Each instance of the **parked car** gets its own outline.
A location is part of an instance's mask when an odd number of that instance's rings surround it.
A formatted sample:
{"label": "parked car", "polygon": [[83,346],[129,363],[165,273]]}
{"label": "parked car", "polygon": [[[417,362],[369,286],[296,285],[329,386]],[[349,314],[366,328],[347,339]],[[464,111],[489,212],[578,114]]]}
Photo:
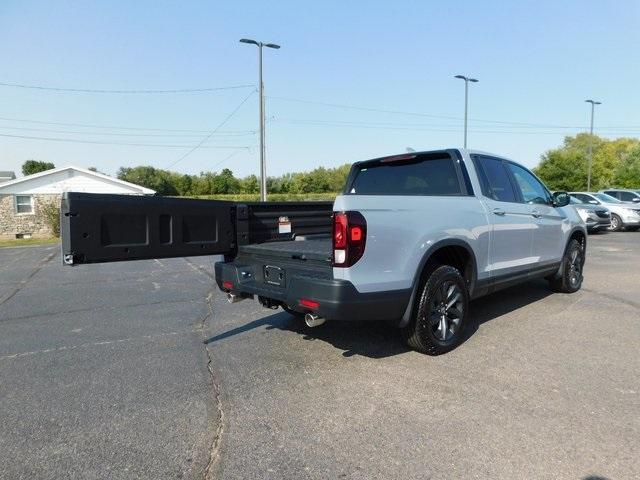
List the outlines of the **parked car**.
{"label": "parked car", "polygon": [[637,191],[629,189],[608,189],[606,190],[601,190],[600,192],[611,196],[623,202],[628,203],[633,203],[640,204],[640,193]]}
{"label": "parked car", "polygon": [[574,196],[570,196],[570,204],[572,204],[586,225],[589,233],[594,233],[601,230],[605,230],[611,227],[611,213],[609,209],[601,205],[594,205],[579,199]]}
{"label": "parked car", "polygon": [[614,231],[619,231],[623,229],[630,230],[637,230],[640,226],[640,206],[636,206],[629,203],[625,203],[604,193],[596,192],[570,192],[570,195],[589,204],[603,206],[609,209],[611,213],[611,225],[610,229]]}
{"label": "parked car", "polygon": [[408,346],[433,356],[450,350],[460,343],[469,318],[469,300],[538,277],[547,278],[553,291],[573,293],[582,286],[586,244],[586,228],[564,191],[551,195],[542,182],[525,167],[499,156],[462,149],[451,149],[392,156],[354,163],[342,193],[332,205],[297,202],[244,204],[204,200],[66,193],[61,207],[63,262],[69,264],[220,253],[225,259],[215,264],[216,282],[231,303],[256,296],[265,308],[281,308],[303,319],[311,328],[329,320],[388,320],[398,325]]}

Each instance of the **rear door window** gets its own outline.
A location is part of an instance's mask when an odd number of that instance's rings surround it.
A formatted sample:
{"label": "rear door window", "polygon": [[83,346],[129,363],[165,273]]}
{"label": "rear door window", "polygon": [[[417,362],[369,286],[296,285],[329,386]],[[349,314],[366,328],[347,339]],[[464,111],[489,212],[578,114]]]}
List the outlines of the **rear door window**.
{"label": "rear door window", "polygon": [[617,198],[623,201],[630,202],[632,202],[639,197],[635,194],[630,192],[618,192],[620,196],[617,196]]}
{"label": "rear door window", "polygon": [[348,189],[348,194],[365,195],[425,195],[429,196],[440,195],[464,195],[457,169],[453,159],[448,155],[435,156],[431,155],[410,155],[400,159],[383,159],[361,164]]}
{"label": "rear door window", "polygon": [[506,202],[518,202],[518,200],[510,178],[503,161],[497,158],[481,155],[479,155],[474,158],[479,167],[478,171],[484,195],[494,200]]}

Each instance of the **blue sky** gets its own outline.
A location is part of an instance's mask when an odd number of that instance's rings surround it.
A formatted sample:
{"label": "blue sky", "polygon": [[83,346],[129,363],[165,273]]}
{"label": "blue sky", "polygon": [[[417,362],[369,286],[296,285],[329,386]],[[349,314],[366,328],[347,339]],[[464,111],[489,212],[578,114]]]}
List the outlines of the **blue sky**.
{"label": "blue sky", "polygon": [[[267,168],[270,175],[340,164],[403,151],[409,146],[418,150],[462,145],[463,83],[452,75],[471,74],[481,81],[471,87],[469,146],[506,155],[533,167],[543,152],[589,124],[587,97],[603,101],[596,114],[596,131],[609,137],[640,136],[640,97],[638,93],[640,37],[640,3],[636,1],[550,1],[502,2],[488,1],[302,2],[298,1],[188,2],[133,1],[85,2],[6,0],[0,3],[0,82],[82,89],[140,90],[185,89],[257,84],[257,55],[255,47],[237,43],[239,38],[248,37],[281,44],[281,51],[265,50],[265,88],[267,96]],[[121,166],[148,164],[189,173],[228,167],[240,176],[258,172],[257,97],[254,93],[204,147],[177,161],[219,124],[253,91],[253,87],[205,93],[173,94],[97,94],[44,91],[0,86],[0,170],[19,170],[24,160],[32,158],[64,165],[94,166],[111,175]],[[74,142],[18,138],[14,136],[57,138]],[[357,109],[307,103],[301,101],[362,107]],[[386,110],[419,114],[386,113],[370,110]],[[112,145],[130,143],[162,146]]]}

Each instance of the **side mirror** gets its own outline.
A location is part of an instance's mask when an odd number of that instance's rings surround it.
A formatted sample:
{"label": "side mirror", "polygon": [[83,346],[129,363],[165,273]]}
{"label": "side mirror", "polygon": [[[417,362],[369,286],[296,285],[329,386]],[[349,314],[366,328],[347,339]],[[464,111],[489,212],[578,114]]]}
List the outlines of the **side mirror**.
{"label": "side mirror", "polygon": [[567,206],[570,202],[570,197],[568,193],[566,192],[555,192],[552,196],[553,206],[556,207],[562,207]]}
{"label": "side mirror", "polygon": [[589,202],[587,203],[595,205],[599,205],[599,203],[597,201],[593,200],[589,200]]}
{"label": "side mirror", "polygon": [[632,201],[635,203],[640,203],[640,198],[638,197],[634,197]]}

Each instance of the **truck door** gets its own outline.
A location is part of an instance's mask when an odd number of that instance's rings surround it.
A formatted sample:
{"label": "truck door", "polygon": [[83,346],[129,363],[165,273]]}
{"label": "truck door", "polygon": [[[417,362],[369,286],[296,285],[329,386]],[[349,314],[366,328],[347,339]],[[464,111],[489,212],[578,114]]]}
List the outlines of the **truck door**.
{"label": "truck door", "polygon": [[543,267],[560,261],[564,252],[564,243],[563,226],[566,216],[562,210],[554,207],[551,196],[544,185],[529,171],[520,165],[508,162],[508,166],[516,183],[523,202],[530,206],[533,219],[536,227],[534,231],[532,253],[539,267]]}
{"label": "truck door", "polygon": [[499,283],[522,274],[526,275],[534,261],[532,254],[533,231],[535,227],[531,213],[531,206],[521,202],[513,181],[508,171],[504,160],[486,155],[472,155],[481,184],[483,193],[482,200],[487,208],[491,225],[489,256],[489,271],[492,282]]}
{"label": "truck door", "polygon": [[151,196],[115,195],[70,192],[63,195],[61,206],[61,228],[63,263],[67,265],[159,258],[193,256],[232,253],[236,247],[235,214],[236,205],[232,202]]}

